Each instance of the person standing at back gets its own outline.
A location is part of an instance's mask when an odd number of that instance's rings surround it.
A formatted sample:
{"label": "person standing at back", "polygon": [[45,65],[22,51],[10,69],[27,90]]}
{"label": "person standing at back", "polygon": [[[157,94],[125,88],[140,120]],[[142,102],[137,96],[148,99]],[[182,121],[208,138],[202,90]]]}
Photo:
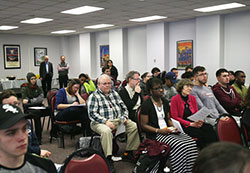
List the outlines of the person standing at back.
{"label": "person standing at back", "polygon": [[60,57],[61,61],[57,66],[59,77],[59,82],[60,88],[67,87],[68,77],[69,68],[70,68],[68,63],[65,62],[65,58],[67,58],[63,55]]}
{"label": "person standing at back", "polygon": [[53,65],[50,61],[49,63],[49,56],[45,55],[47,56],[44,56],[44,60],[40,65],[39,73],[40,75],[40,79],[41,81],[44,94],[44,96],[46,99],[47,93],[51,88],[51,83],[53,75]]}

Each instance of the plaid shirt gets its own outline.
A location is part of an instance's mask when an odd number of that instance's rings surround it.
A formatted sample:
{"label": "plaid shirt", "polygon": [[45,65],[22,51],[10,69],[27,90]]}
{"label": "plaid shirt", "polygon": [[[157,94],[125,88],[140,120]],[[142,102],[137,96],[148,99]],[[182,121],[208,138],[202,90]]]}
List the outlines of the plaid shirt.
{"label": "plaid shirt", "polygon": [[123,122],[124,118],[127,118],[128,120],[128,111],[126,106],[122,100],[117,92],[113,90],[110,91],[109,95],[105,96],[105,95],[101,90],[97,89],[95,92],[90,95],[87,102],[88,110],[89,117],[91,121],[94,121],[100,123],[105,123],[107,120],[111,119],[115,119],[120,118]]}

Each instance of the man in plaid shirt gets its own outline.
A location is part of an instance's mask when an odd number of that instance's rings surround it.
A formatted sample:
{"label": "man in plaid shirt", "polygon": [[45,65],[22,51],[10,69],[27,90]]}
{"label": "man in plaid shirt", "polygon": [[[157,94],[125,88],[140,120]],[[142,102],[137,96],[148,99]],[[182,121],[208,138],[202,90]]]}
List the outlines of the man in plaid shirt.
{"label": "man in plaid shirt", "polygon": [[111,77],[103,73],[98,79],[98,89],[89,96],[87,104],[88,106],[88,111],[89,117],[91,121],[91,129],[97,133],[101,135],[101,142],[104,153],[108,160],[111,160],[112,154],[112,140],[113,136],[112,131],[116,129],[120,125],[124,123],[127,136],[127,140],[126,153],[124,153],[123,159],[129,159],[129,156],[132,160],[132,151],[137,149],[140,143],[136,123],[128,119],[128,111],[125,105],[117,92],[111,89]]}

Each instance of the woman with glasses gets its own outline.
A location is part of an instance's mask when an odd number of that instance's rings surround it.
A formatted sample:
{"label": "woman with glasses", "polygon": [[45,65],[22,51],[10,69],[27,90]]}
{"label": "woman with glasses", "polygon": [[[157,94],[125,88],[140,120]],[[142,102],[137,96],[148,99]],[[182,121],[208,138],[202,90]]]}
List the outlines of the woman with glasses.
{"label": "woman with glasses", "polygon": [[179,82],[176,89],[179,94],[173,97],[171,101],[171,115],[172,117],[180,122],[185,133],[186,133],[192,137],[198,138],[197,144],[200,149],[204,148],[204,147],[213,142],[217,142],[217,137],[215,132],[213,129],[212,125],[205,123],[201,120],[195,121],[191,121],[191,120],[187,118],[192,115],[197,112],[198,112],[198,106],[196,101],[195,96],[191,95],[190,94],[194,85],[189,79],[183,79],[179,81]]}
{"label": "woman with glasses", "polygon": [[170,113],[168,101],[162,98],[163,94],[163,90],[162,81],[157,78],[150,78],[147,83],[147,87],[151,94],[151,97],[144,102],[141,107],[141,118],[142,128],[145,132],[147,138],[168,144],[171,148],[168,156],[171,164],[172,172],[175,173],[191,173],[194,162],[198,154],[197,146],[195,142],[192,138],[185,134],[178,132],[176,128],[174,128],[170,119],[169,118],[169,111]]}
{"label": "woman with glasses", "polygon": [[55,113],[56,115],[55,119],[59,121],[66,121],[81,120],[82,124],[83,130],[86,130],[87,136],[91,136],[90,123],[90,119],[89,121],[87,110],[85,106],[84,106],[86,103],[79,93],[80,83],[81,85],[80,80],[76,79],[72,79],[68,84],[66,88],[62,88],[57,92],[56,97],[55,109],[56,109]]}

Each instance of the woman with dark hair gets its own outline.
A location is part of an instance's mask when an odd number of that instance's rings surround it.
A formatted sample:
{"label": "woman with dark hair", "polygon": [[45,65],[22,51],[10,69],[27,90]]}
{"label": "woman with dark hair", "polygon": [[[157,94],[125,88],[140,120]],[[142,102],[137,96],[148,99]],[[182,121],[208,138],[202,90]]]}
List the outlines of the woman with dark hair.
{"label": "woman with dark hair", "polygon": [[146,87],[146,82],[151,78],[151,74],[149,72],[145,72],[141,77],[142,80],[140,82],[140,88],[141,86],[143,96],[149,95],[149,93]]}
{"label": "woman with dark hair", "polygon": [[[85,100],[80,96],[79,92],[80,84],[80,80],[76,79],[72,79],[68,84],[67,88],[62,88],[57,92],[56,97],[56,102],[55,107],[56,111],[56,115],[55,119],[59,121],[67,121],[80,120],[82,121],[83,129],[85,129],[88,136],[91,135],[90,124],[90,119],[89,121],[87,110],[84,104],[86,104]],[[79,105],[82,104],[82,106]]]}
{"label": "woman with dark hair", "polygon": [[195,121],[195,122],[188,119],[188,117],[192,115],[197,112],[198,112],[198,106],[196,101],[195,96],[191,95],[190,94],[194,85],[189,79],[182,79],[178,82],[177,87],[177,89],[178,95],[174,96],[171,101],[171,116],[175,119],[180,122],[185,133],[186,133],[192,137],[198,138],[197,144],[199,148],[203,148],[209,144],[217,141],[217,137],[215,132],[213,129],[212,125],[205,123],[201,120]]}
{"label": "woman with dark hair", "polygon": [[117,69],[113,64],[112,60],[108,60],[107,63],[108,66],[110,70],[111,74],[111,75],[115,80],[116,82],[118,75],[118,70]]}
{"label": "woman with dark hair", "polygon": [[151,94],[151,97],[145,101],[142,105],[141,109],[142,127],[143,131],[145,131],[147,138],[168,144],[171,148],[169,154],[169,158],[171,165],[173,173],[179,173],[186,172],[184,173],[192,172],[192,168],[195,160],[198,154],[197,146],[195,142],[192,138],[185,134],[178,132],[176,128],[174,128],[170,119],[169,118],[169,106],[168,101],[162,98],[163,94],[163,90],[162,81],[157,78],[150,78],[147,83],[147,87]]}

